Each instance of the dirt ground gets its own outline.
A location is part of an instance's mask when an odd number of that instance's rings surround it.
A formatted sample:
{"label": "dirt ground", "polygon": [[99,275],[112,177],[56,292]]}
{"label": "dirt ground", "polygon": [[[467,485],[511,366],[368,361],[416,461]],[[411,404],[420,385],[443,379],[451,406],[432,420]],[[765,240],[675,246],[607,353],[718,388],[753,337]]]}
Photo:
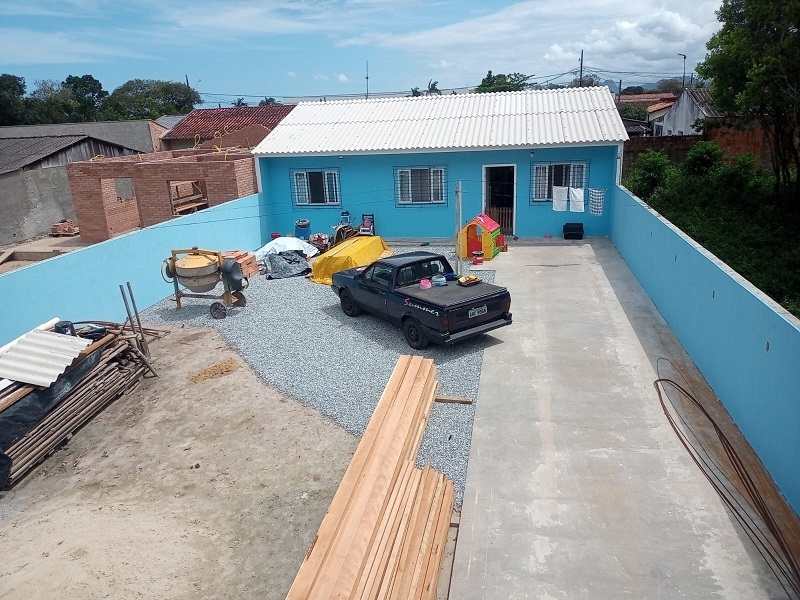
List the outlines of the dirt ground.
{"label": "dirt ground", "polygon": [[167,337],[152,343],[153,365],[161,377],[144,379],[137,389],[108,407],[13,489],[0,494],[0,599],[59,598],[151,598],[168,599],[227,598],[284,598],[356,447],[357,440],[327,418],[264,385],[214,329],[175,329]]}

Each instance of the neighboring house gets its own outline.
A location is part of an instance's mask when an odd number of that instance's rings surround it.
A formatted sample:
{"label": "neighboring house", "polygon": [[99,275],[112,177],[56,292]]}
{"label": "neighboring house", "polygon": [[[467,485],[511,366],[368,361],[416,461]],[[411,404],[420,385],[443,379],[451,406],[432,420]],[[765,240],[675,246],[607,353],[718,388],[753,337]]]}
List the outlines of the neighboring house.
{"label": "neighboring house", "polygon": [[725,113],[721,112],[714,104],[708,89],[687,88],[663,117],[663,130],[662,135],[670,136],[675,135],[700,135],[703,129],[699,131],[694,127],[698,120],[717,119],[724,117]]}
{"label": "neighboring house", "polygon": [[675,99],[670,101],[658,102],[647,107],[648,118],[648,122],[652,131],[652,135],[657,136],[663,135],[663,121],[665,116],[675,103]]}
{"label": "neighboring house", "polygon": [[647,136],[652,134],[649,122],[634,119],[622,118],[622,119],[627,134],[630,138]]}
{"label": "neighboring house", "polygon": [[187,115],[164,115],[155,120],[157,124],[165,129],[161,134],[161,138],[162,137],[177,125]]}
{"label": "neighboring house", "polygon": [[0,245],[16,243],[48,234],[52,224],[66,218],[75,219],[75,214],[65,166],[71,162],[89,160],[99,156],[114,157],[136,154],[138,150],[119,145],[83,134],[36,137],[0,137],[0,211],[3,217],[0,221]]}
{"label": "neighboring house", "polygon": [[616,101],[617,105],[630,104],[630,105],[641,106],[646,108],[652,105],[664,102],[674,102],[677,98],[675,94],[671,92],[654,93],[637,94],[633,95],[626,95],[620,94],[616,96]]}
{"label": "neighboring house", "polygon": [[[506,233],[524,236],[561,235],[564,222],[584,222],[587,235],[609,235],[609,210],[600,215],[589,213],[589,189],[596,198],[619,182],[623,143],[628,137],[610,92],[606,86],[550,90],[300,103],[255,149],[259,185],[268,225],[272,231],[292,232],[295,220],[310,219],[313,231],[327,232],[345,210],[358,220],[362,214],[374,214],[376,234],[388,237],[455,237],[457,212],[461,225],[483,211],[500,223]],[[586,212],[559,211],[553,197],[574,188],[574,209],[582,198]]]}
{"label": "neighboring house", "polygon": [[148,153],[161,150],[159,138],[166,131],[165,127],[151,120],[133,120],[129,121],[115,121],[51,124],[12,126],[0,127],[0,138],[39,137],[74,135],[84,135],[116,145],[132,149],[138,152]]}
{"label": "neighboring house", "polygon": [[[210,109],[195,109],[163,135],[161,139],[164,149],[182,149],[195,147],[206,141],[215,139],[251,126],[261,126],[266,129],[267,133],[271,130],[287,115],[291,112],[294,106],[281,104],[251,107],[237,107]],[[255,147],[262,139],[251,140],[251,147]]]}

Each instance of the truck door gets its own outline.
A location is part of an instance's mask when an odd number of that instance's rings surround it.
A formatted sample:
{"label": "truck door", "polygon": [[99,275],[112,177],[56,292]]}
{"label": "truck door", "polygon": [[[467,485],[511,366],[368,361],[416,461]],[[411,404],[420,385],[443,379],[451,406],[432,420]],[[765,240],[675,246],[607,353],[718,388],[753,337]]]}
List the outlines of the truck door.
{"label": "truck door", "polygon": [[388,266],[378,264],[371,266],[365,271],[359,280],[355,291],[356,295],[356,302],[366,310],[375,314],[382,315],[386,313],[387,308],[386,304],[389,285],[392,275],[392,268]]}

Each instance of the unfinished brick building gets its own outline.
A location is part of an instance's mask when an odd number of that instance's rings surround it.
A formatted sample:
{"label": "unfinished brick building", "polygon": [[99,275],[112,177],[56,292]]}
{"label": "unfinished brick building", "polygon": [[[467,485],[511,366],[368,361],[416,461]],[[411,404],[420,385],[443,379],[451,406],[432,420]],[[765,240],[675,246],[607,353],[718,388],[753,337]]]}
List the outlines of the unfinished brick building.
{"label": "unfinished brick building", "polygon": [[91,243],[100,242],[129,231],[163,222],[179,216],[252,194],[257,192],[254,158],[250,153],[239,148],[220,148],[211,152],[207,149],[196,149],[169,151],[73,163],[67,165],[68,180],[82,240]]}

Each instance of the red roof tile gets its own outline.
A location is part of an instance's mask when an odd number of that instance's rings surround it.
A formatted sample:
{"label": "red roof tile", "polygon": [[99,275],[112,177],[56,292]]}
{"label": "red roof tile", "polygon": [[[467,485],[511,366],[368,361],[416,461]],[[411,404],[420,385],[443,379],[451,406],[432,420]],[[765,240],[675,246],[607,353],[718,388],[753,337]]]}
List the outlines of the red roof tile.
{"label": "red roof tile", "polygon": [[672,107],[675,103],[674,99],[670,101],[661,102],[648,106],[647,109],[648,113],[653,112],[667,108]]}
{"label": "red roof tile", "polygon": [[204,140],[213,138],[215,133],[223,134],[239,130],[250,125],[261,125],[272,130],[295,106],[289,105],[276,104],[267,106],[247,107],[237,107],[210,109],[196,109],[191,112],[172,129],[164,135],[162,139],[190,139],[198,135]]}
{"label": "red roof tile", "polygon": [[677,99],[676,95],[670,92],[666,92],[662,93],[651,93],[628,95],[625,94],[617,96],[617,103],[632,103],[653,104],[659,102],[673,101]]}

